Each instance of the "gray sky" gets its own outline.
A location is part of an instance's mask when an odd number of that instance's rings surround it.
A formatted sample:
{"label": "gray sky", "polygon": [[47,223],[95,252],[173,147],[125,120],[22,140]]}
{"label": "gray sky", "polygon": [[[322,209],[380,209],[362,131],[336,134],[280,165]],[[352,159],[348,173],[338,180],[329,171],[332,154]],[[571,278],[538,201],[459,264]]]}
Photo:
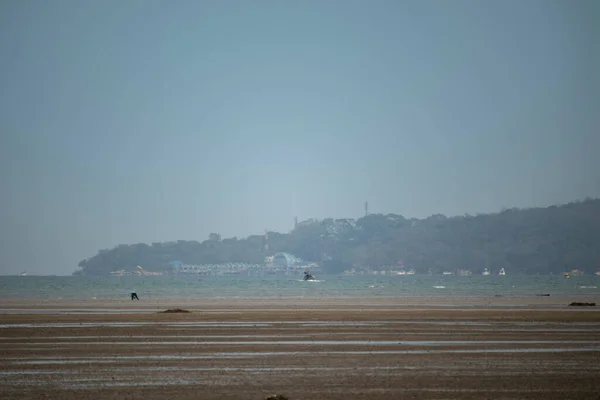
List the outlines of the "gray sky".
{"label": "gray sky", "polygon": [[600,2],[595,0],[401,1],[258,0],[166,1],[6,0],[0,6],[0,273],[20,272],[68,274],[75,270],[78,261],[117,244],[174,240],[203,240],[212,232],[241,237],[270,230],[288,232],[295,218],[361,217],[365,199],[371,211],[417,217],[499,211],[502,207],[547,205],[600,195]]}

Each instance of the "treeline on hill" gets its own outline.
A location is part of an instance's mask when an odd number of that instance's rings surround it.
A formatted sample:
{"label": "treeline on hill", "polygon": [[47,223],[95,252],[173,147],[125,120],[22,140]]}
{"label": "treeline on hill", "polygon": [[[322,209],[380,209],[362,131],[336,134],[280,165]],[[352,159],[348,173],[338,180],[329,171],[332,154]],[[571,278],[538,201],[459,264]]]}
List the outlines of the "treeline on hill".
{"label": "treeline on hill", "polygon": [[336,273],[355,267],[397,266],[400,259],[406,268],[413,268],[419,273],[439,273],[460,268],[469,269],[475,273],[486,268],[497,270],[504,267],[512,273],[533,274],[561,273],[575,268],[592,274],[600,267],[600,199],[590,199],[559,206],[528,209],[507,209],[495,214],[469,215],[448,218],[442,215],[434,215],[425,219],[407,219],[399,215],[372,214],[359,219],[329,219],[301,223],[289,234],[268,232],[269,250],[265,250],[265,235],[257,235],[242,239],[232,238],[222,240],[219,234],[213,233],[203,242],[182,240],[164,243],[120,245],[112,249],[99,251],[97,255],[79,263],[80,269],[74,274],[93,275],[104,275],[117,270],[135,271],[138,265],[149,271],[168,271],[172,268],[169,263],[175,260],[190,264],[215,264],[232,262],[263,263],[266,256],[278,252],[289,252],[307,261],[320,262],[327,273]]}

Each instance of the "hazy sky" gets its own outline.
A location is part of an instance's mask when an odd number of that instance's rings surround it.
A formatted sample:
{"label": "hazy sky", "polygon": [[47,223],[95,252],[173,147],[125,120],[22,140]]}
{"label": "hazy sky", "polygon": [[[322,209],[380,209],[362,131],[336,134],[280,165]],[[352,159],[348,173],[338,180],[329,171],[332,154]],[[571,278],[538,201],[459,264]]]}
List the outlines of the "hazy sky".
{"label": "hazy sky", "polygon": [[499,211],[501,207],[547,205],[600,195],[600,0],[435,1],[220,0],[210,1],[9,0],[0,2],[0,273],[72,273],[78,261],[118,244],[175,240],[203,240],[212,232],[241,237],[270,230],[289,232],[297,218],[360,217],[367,199],[372,213],[395,213],[413,217]]}

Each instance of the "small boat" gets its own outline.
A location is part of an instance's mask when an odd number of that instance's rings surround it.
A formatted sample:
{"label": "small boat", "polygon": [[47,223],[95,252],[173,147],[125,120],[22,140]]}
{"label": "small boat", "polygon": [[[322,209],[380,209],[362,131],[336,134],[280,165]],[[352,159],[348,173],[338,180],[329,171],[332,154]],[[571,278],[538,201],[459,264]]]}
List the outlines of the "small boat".
{"label": "small boat", "polygon": [[20,273],[19,272],[18,276],[28,276],[29,274],[25,271],[24,271]]}
{"label": "small boat", "polygon": [[500,276],[505,276],[506,274],[506,273],[504,268],[501,268],[498,274]]}
{"label": "small boat", "polygon": [[307,268],[304,272],[304,276],[303,280],[306,281],[313,281],[317,279],[312,275],[308,269]]}
{"label": "small boat", "polygon": [[490,272],[488,268],[485,268],[482,274],[482,275],[487,276],[491,275],[490,274]]}

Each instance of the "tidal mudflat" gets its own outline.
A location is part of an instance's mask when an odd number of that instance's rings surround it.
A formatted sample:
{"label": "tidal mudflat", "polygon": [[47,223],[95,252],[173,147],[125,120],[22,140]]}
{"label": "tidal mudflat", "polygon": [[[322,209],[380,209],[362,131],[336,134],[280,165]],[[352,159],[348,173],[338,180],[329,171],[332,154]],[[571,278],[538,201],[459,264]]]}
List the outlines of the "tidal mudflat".
{"label": "tidal mudflat", "polygon": [[[379,399],[402,398],[445,399],[597,399],[600,392],[600,309],[568,308],[568,302],[532,301],[511,303],[489,300],[447,303],[440,307],[439,300],[397,303],[371,299],[346,305],[343,300],[319,302],[296,300],[290,301],[190,302],[173,300],[163,304],[101,302],[40,304],[36,303],[6,304],[0,315],[0,398],[113,399],[262,399],[273,393],[285,394],[289,399]],[[188,309],[192,313],[166,314],[157,311],[175,306]]]}

